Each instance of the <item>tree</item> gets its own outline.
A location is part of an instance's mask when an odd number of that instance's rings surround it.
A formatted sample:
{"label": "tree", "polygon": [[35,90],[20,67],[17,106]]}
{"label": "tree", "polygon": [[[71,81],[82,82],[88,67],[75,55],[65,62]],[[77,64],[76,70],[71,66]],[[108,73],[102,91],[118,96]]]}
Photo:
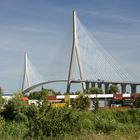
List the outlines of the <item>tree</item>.
{"label": "tree", "polygon": [[93,94],[103,94],[103,93],[102,89],[97,87],[94,87],[90,89],[90,93]]}
{"label": "tree", "polygon": [[0,86],[0,112],[5,100],[4,99],[2,96],[3,92],[3,90]]}
{"label": "tree", "polygon": [[103,94],[103,92],[101,88],[95,87],[94,87],[84,90],[84,93],[87,94]]}
{"label": "tree", "polygon": [[0,95],[2,95],[3,94],[3,90],[0,86]]}
{"label": "tree", "polygon": [[[47,99],[48,99],[48,95],[55,95],[51,93],[50,90],[44,88],[41,89],[41,91],[35,91],[35,92],[31,92],[29,96],[29,99],[45,100],[44,99],[46,100]],[[45,99],[45,98],[47,98]]]}
{"label": "tree", "polygon": [[89,92],[91,93],[89,94],[95,94],[96,96],[92,102],[92,103],[94,110],[97,110],[99,106],[99,102],[97,96],[97,94],[103,94],[103,93],[102,89],[97,87],[92,87],[94,88],[91,88]]}
{"label": "tree", "polygon": [[45,108],[49,107],[48,106],[48,90],[43,88],[42,89],[40,92],[40,96],[41,98],[40,99],[42,103],[42,107]]}
{"label": "tree", "polygon": [[23,96],[24,95],[20,92],[16,92],[18,93],[15,93],[14,97],[8,101],[9,102],[5,104],[4,107],[2,114],[3,117],[8,120],[20,121],[24,121],[27,120],[26,112],[28,105],[26,101],[22,101],[21,99]]}
{"label": "tree", "polygon": [[116,85],[111,85],[109,91],[110,94],[113,94],[119,92],[118,86]]}
{"label": "tree", "polygon": [[140,108],[140,95],[135,99],[134,104],[135,109],[136,108]]}
{"label": "tree", "polygon": [[65,104],[68,108],[69,107],[71,103],[70,98],[70,96],[69,95],[65,95]]}
{"label": "tree", "polygon": [[31,119],[28,124],[27,134],[25,137],[25,139],[34,139],[38,140],[41,139],[43,140],[48,138],[46,137],[51,137],[51,139],[63,139],[61,138],[63,137],[59,138],[58,137],[60,134],[61,136],[66,133],[77,132],[81,131],[80,130],[81,124],[79,114],[78,115],[77,111],[73,110],[70,108],[51,108],[46,110],[46,108],[43,108],[43,110],[36,111],[36,108],[34,111],[35,115],[33,116],[30,114]]}
{"label": "tree", "polygon": [[40,100],[41,98],[41,96],[40,91],[33,91],[35,92],[31,92],[29,95],[29,99],[35,99]]}
{"label": "tree", "polygon": [[73,103],[73,107],[78,109],[79,110],[85,110],[89,108],[90,106],[90,98],[87,96],[83,94],[79,94],[81,95],[78,95]]}

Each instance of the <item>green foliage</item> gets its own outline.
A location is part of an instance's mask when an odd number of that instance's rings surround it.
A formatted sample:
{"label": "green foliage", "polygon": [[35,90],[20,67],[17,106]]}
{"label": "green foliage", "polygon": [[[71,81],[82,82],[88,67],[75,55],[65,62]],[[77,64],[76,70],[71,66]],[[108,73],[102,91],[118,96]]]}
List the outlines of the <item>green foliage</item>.
{"label": "green foliage", "polygon": [[48,90],[43,88],[40,93],[41,95],[41,100],[44,102],[42,103],[47,103],[48,105]]}
{"label": "green foliage", "polygon": [[41,98],[41,96],[40,91],[34,91],[36,92],[31,92],[29,95],[29,99],[35,99],[40,100]]}
{"label": "green foliage", "polygon": [[101,88],[93,87],[84,91],[85,94],[95,94],[96,96],[94,100],[92,102],[92,108],[94,108],[94,110],[97,110],[99,106],[99,103],[97,98],[97,94],[103,94],[103,92]]}
{"label": "green foliage", "polygon": [[2,111],[2,107],[3,107],[5,101],[3,97],[2,98],[3,90],[0,86],[0,113]]}
{"label": "green foliage", "polygon": [[25,113],[26,113],[26,109],[28,105],[27,101],[22,101],[21,98],[23,96],[20,92],[19,94],[15,94],[15,97],[14,97],[8,101],[8,103],[4,105],[4,109],[3,110],[2,115],[5,119],[17,121],[25,121],[27,119]]}
{"label": "green foliage", "polygon": [[8,139],[6,138],[10,137],[13,139],[24,139],[22,138],[29,139],[63,139],[66,135],[70,137],[75,139],[76,136],[77,138],[77,133],[79,133],[79,140],[83,133],[86,135],[90,133],[89,132],[98,134],[99,133],[106,135],[116,134],[122,135],[126,135],[132,131],[135,135],[133,136],[138,139],[140,120],[140,111],[139,109],[131,110],[123,110],[117,111],[118,110],[101,109],[97,110],[99,111],[94,111],[86,110],[80,111],[69,108],[54,108],[48,107],[50,106],[45,107],[42,105],[36,106],[32,104],[31,106],[25,107],[26,109],[24,115],[26,115],[28,121],[16,122],[18,121],[4,121],[3,118],[0,118],[0,135],[1,139]]}
{"label": "green foliage", "polygon": [[41,100],[47,97],[48,95],[48,90],[43,88],[42,87],[41,91],[39,91],[31,92],[29,96],[29,99],[34,99]]}
{"label": "green foliage", "polygon": [[98,88],[94,87],[90,89],[90,94],[103,94],[103,92],[101,88]]}
{"label": "green foliage", "polygon": [[[33,105],[35,104],[28,105],[26,101],[22,101],[20,98],[24,96],[20,93],[16,93],[14,97],[5,104],[0,117],[0,136],[1,140],[10,139],[8,140],[18,139],[16,140],[27,139],[46,139],[50,140],[61,139],[88,139],[88,138],[92,139],[96,139],[95,135],[99,134],[103,136],[110,136],[105,138],[107,139],[110,138],[110,140],[115,137],[118,140],[120,136],[124,135],[125,137],[128,136],[132,139],[138,139],[140,134],[139,129],[140,131],[140,110],[138,109],[117,110],[105,109],[100,109],[93,111],[88,110],[90,104],[90,100],[87,95],[83,94],[78,95],[73,104],[73,108],[63,107],[65,108],[53,108],[50,106],[48,106],[48,90],[42,89],[40,92],[40,100],[44,103],[37,105]],[[103,140],[104,138],[98,137]],[[68,97],[70,96],[65,95]]]}
{"label": "green foliage", "polygon": [[87,94],[103,94],[103,92],[101,88],[95,87],[94,87],[84,90],[84,93]]}
{"label": "green foliage", "polygon": [[77,91],[75,92],[71,92],[69,93],[65,92],[64,95],[77,95],[81,94],[81,91]]}
{"label": "green foliage", "polygon": [[3,106],[5,102],[5,100],[0,94],[0,113],[2,110]]}
{"label": "green foliage", "polygon": [[136,108],[140,108],[140,97],[139,95],[137,99],[135,99],[134,104],[135,109]]}
{"label": "green foliage", "polygon": [[94,99],[92,105],[93,103],[93,109],[96,110],[99,108],[99,102],[97,98]]}
{"label": "green foliage", "polygon": [[32,118],[32,122],[31,120],[28,125],[29,129],[27,136],[28,137],[37,138],[41,138],[51,136],[58,136],[68,132],[70,133],[76,131],[76,132],[80,130],[80,126],[79,117],[75,112],[70,109],[66,108],[52,108],[48,109],[44,112],[38,112],[38,114]]}
{"label": "green foliage", "polygon": [[82,93],[79,91],[75,91],[77,92],[73,93],[73,95],[78,95]]}
{"label": "green foliage", "polygon": [[36,118],[39,112],[39,107],[34,104],[32,104],[26,108],[26,112],[25,113],[27,116],[29,120],[29,121],[33,119],[35,116]]}
{"label": "green foliage", "polygon": [[6,122],[4,120],[2,116],[0,116],[0,130],[3,130],[4,127]]}
{"label": "green foliage", "polygon": [[110,94],[113,94],[119,92],[118,86],[116,85],[111,85],[109,91]]}
{"label": "green foliage", "polygon": [[71,103],[70,96],[69,95],[65,95],[65,103],[66,107],[69,107]]}
{"label": "green foliage", "polygon": [[3,90],[0,86],[0,95],[2,95],[3,94]]}
{"label": "green foliage", "polygon": [[79,110],[87,110],[90,106],[90,99],[87,95],[81,94],[77,96],[72,105],[73,107]]}
{"label": "green foliage", "polygon": [[24,136],[26,131],[27,131],[27,129],[24,123],[19,123],[12,121],[8,122],[10,121],[6,121],[4,127],[3,125],[3,130],[1,131],[0,129],[1,133],[1,136],[0,134],[1,139],[6,140],[4,139],[8,140],[6,139],[12,140],[17,139],[15,140],[22,139],[23,139]]}

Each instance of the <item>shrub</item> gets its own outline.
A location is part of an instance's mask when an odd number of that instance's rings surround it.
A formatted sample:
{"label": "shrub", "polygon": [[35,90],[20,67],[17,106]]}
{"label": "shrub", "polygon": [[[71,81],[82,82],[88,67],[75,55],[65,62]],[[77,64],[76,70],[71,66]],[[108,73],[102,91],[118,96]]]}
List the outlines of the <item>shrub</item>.
{"label": "shrub", "polygon": [[66,108],[51,108],[47,111],[43,113],[43,112],[38,113],[38,115],[31,120],[28,125],[29,129],[27,136],[34,138],[46,137],[51,136],[57,136],[61,134],[75,132],[76,130],[76,132],[80,131],[80,125],[79,118],[78,114],[70,109]]}
{"label": "shrub", "polygon": [[15,97],[14,97],[10,100],[9,100],[7,104],[4,105],[4,108],[2,113],[1,113],[4,118],[8,120],[21,121],[25,121],[27,118],[25,114],[26,114],[26,109],[28,106],[27,102],[26,101],[22,101],[21,98],[22,95],[18,94],[16,94]]}
{"label": "shrub", "polygon": [[140,96],[138,96],[138,97],[134,102],[134,107],[136,108],[140,108]]}
{"label": "shrub", "polygon": [[75,108],[79,110],[87,110],[90,106],[90,101],[89,97],[83,94],[81,94],[77,96],[72,105],[74,109]]}
{"label": "shrub", "polygon": [[3,127],[2,135],[1,138],[6,139],[8,139],[9,136],[9,139],[15,139],[13,138],[18,139],[23,139],[24,136],[26,131],[27,131],[27,129],[24,123],[18,123],[14,121],[9,121],[11,122],[7,121]]}

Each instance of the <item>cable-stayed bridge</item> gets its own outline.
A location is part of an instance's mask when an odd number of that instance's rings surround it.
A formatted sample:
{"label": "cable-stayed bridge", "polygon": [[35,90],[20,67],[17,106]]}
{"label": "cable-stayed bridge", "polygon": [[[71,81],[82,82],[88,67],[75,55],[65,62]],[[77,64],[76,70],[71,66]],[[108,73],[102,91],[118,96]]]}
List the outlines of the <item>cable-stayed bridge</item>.
{"label": "cable-stayed bridge", "polygon": [[27,53],[25,53],[25,57],[24,74],[23,78],[22,89],[24,93],[28,92],[33,89],[39,86],[46,84],[58,82],[65,82],[67,83],[67,87],[66,92],[70,92],[71,84],[74,83],[81,83],[83,90],[92,87],[97,86],[101,89],[103,85],[106,93],[111,83],[112,84],[119,84],[121,87],[121,92],[124,93],[126,92],[126,86],[129,85],[131,86],[131,93],[136,93],[136,88],[140,83],[140,82],[136,81],[134,77],[127,73],[115,60],[98,42],[82,24],[76,15],[76,13],[74,10],[73,15],[73,42],[71,51],[70,55],[69,66],[68,71],[63,72],[64,77],[59,77],[60,73],[56,71],[54,75],[58,75],[54,78],[47,77],[47,80],[43,80],[40,75],[30,61],[27,56]]}

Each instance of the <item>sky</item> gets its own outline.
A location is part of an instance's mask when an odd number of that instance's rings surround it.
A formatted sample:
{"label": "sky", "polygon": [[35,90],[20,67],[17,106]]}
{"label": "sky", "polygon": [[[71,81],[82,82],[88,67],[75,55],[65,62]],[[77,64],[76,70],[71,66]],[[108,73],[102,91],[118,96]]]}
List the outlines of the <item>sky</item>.
{"label": "sky", "polygon": [[[129,73],[135,76],[137,81],[140,81],[140,13],[140,0],[87,0],[89,1],[81,0],[16,0],[0,0],[0,85],[4,90],[5,93],[12,93],[21,89],[22,81],[23,77],[24,61],[24,52],[26,51],[31,61],[46,81],[50,71],[52,72],[52,69],[55,69],[55,73],[59,73],[60,69],[57,69],[58,65],[63,64],[64,59],[67,55],[65,49],[69,51],[72,45],[72,11],[76,9],[78,17],[83,24],[96,38],[104,48],[108,52],[112,55],[115,60]],[[66,73],[66,69],[68,67],[68,63],[63,66],[65,67],[63,73]]]}

